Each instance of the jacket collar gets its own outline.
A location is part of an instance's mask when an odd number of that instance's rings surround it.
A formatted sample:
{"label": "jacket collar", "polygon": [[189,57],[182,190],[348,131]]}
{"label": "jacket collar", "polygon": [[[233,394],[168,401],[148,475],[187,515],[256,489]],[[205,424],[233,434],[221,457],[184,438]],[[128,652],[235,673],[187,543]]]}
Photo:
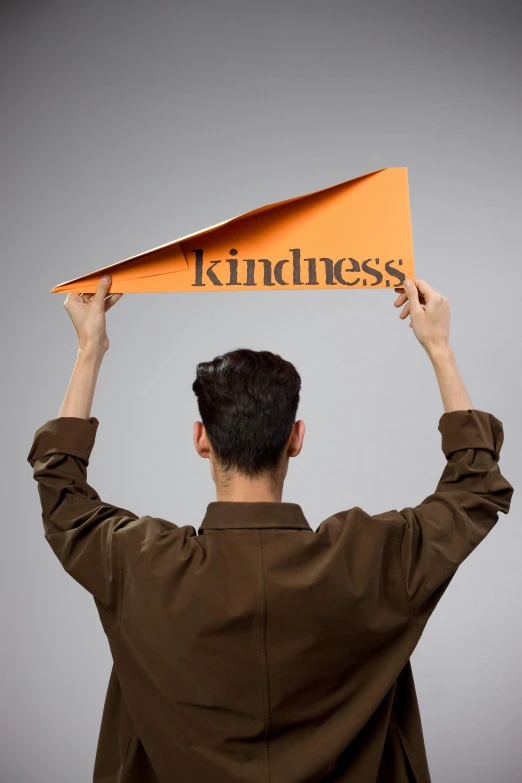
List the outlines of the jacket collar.
{"label": "jacket collar", "polygon": [[273,502],[253,501],[249,502],[231,501],[213,501],[208,504],[205,515],[201,524],[199,530],[218,529],[261,528],[288,528],[312,530],[299,504],[288,502]]}

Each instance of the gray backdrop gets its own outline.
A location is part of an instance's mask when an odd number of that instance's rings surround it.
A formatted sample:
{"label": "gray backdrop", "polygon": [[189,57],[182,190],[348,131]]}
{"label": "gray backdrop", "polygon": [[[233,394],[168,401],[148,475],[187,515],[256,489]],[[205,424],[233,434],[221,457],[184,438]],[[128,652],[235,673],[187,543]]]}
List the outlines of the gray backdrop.
{"label": "gray backdrop", "polygon": [[[36,485],[26,459],[36,428],[58,413],[75,360],[76,334],[63,305],[65,295],[47,293],[55,285],[261,205],[312,191],[383,166],[408,166],[417,274],[449,297],[452,311],[452,343],[474,407],[494,413],[505,425],[501,469],[516,489],[511,511],[462,566],[427,627],[412,659],[433,783],[517,783],[522,777],[520,502],[521,374],[520,368],[521,52],[521,12],[517,2],[142,2],[5,2],[2,20],[2,244],[3,429],[2,662],[1,783],[89,783],[111,658],[92,598],[64,572],[44,540]],[[191,427],[198,414],[191,387],[197,362],[237,347],[273,350],[295,363],[303,378],[300,415],[307,427],[303,452],[291,463],[283,500],[299,502],[313,527],[334,512],[359,504],[371,513],[417,504],[434,489],[444,465],[437,425],[443,410],[429,359],[393,305],[394,291],[342,291],[125,295],[107,316],[111,346],[102,367],[92,413],[101,420],[88,478],[104,499],[135,511],[198,527],[208,502],[216,499],[207,461],[196,456]]]}

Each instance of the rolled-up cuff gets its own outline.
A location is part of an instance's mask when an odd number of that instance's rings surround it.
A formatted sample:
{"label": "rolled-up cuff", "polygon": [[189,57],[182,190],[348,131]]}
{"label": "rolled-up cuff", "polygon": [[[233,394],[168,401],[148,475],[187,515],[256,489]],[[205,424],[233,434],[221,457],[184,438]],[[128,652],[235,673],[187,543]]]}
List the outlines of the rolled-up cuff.
{"label": "rolled-up cuff", "polygon": [[35,434],[33,442],[27,458],[28,462],[33,466],[36,461],[42,457],[56,453],[68,454],[80,458],[87,464],[94,444],[99,423],[98,419],[93,416],[87,419],[75,417],[60,417],[49,420],[39,427]]}
{"label": "rolled-up cuff", "polygon": [[438,427],[442,437],[441,448],[447,458],[456,451],[469,448],[489,450],[498,462],[500,452],[504,439],[504,435],[502,422],[490,413],[475,409],[448,411],[441,416]]}

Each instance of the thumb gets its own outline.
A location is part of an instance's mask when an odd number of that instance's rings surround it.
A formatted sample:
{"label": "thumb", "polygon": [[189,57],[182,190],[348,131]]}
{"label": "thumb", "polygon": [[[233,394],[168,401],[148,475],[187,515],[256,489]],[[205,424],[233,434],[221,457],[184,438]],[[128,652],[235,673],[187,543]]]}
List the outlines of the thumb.
{"label": "thumb", "polygon": [[96,292],[94,296],[92,301],[99,305],[103,306],[105,298],[110,288],[111,282],[111,276],[105,273],[98,281]]}
{"label": "thumb", "polygon": [[423,309],[420,304],[419,300],[419,296],[417,287],[413,280],[407,279],[404,283],[404,291],[407,298],[410,304],[410,313],[416,313]]}

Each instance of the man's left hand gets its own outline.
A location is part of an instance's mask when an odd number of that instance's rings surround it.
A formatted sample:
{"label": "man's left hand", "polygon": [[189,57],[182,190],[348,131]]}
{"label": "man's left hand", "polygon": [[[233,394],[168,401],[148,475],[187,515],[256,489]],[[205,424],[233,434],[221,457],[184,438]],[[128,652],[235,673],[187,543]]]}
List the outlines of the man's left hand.
{"label": "man's left hand", "polygon": [[111,284],[110,276],[99,278],[95,295],[69,293],[63,305],[68,313],[78,334],[79,348],[105,352],[109,347],[109,339],[107,335],[105,314],[124,294],[116,293],[106,297]]}

